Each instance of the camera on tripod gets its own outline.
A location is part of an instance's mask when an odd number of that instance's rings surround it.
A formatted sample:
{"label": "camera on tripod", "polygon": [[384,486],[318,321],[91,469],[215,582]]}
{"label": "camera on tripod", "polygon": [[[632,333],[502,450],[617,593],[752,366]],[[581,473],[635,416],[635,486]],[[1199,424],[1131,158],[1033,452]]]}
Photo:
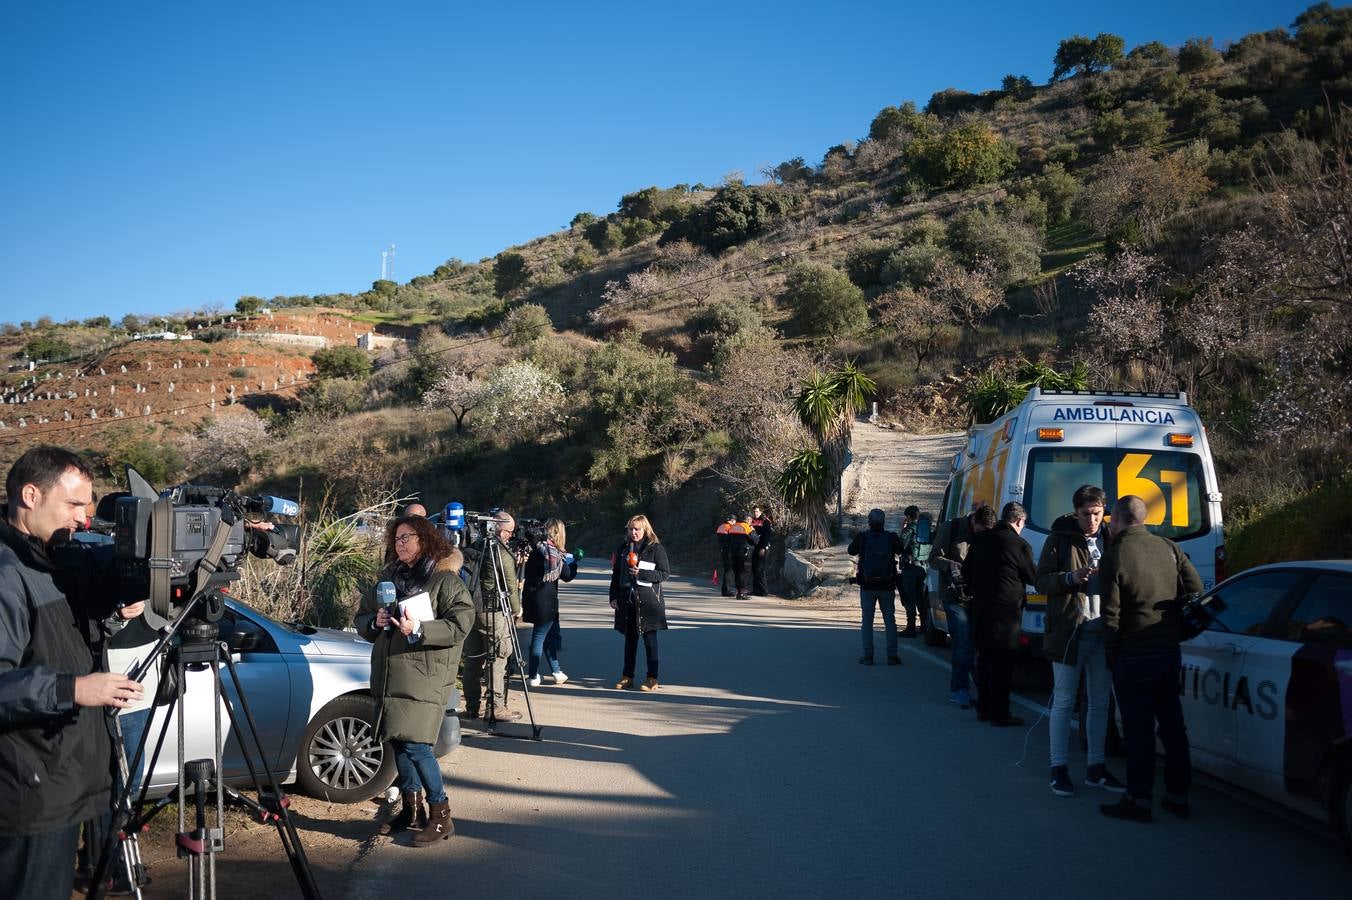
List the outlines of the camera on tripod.
{"label": "camera on tripod", "polygon": [[[182,484],[157,492],[135,469],[127,467],[128,491],[102,497],[89,530],[111,536],[112,544],[86,549],[98,557],[94,565],[112,575],[117,602],[128,605],[149,598],[145,613],[147,623],[158,630],[174,617],[175,608],[193,599],[193,581],[225,525],[224,541],[198,590],[220,587],[238,579],[238,568],[246,554],[288,566],[296,560],[300,542],[300,525],[268,521],[267,516],[295,517],[300,509],[294,501],[268,496],[249,496],[211,485]],[[214,614],[204,618],[219,619],[222,607],[215,603]]]}

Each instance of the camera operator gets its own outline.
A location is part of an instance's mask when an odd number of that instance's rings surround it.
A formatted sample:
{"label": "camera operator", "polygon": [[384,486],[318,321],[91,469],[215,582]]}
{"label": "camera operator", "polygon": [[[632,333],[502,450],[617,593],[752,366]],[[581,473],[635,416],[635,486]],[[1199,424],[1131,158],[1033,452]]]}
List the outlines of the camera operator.
{"label": "camera operator", "polygon": [[978,500],[969,515],[944,522],[937,531],[928,560],[929,567],[939,572],[942,589],[942,599],[952,645],[951,660],[950,701],[965,710],[972,705],[970,686],[975,652],[969,619],[970,599],[963,584],[961,567],[972,539],[987,527],[978,522],[977,513],[989,504]]}
{"label": "camera operator", "polygon": [[73,889],[76,846],[81,822],[102,816],[110,809],[114,762],[110,721],[103,708],[126,709],[142,697],[142,686],[121,673],[95,672],[97,628],[104,616],[126,621],[142,614],[143,602],[115,610],[111,599],[101,604],[92,592],[77,590],[70,579],[54,565],[48,552],[54,535],[81,527],[92,499],[92,472],[77,455],[57,447],[41,446],[26,452],[15,462],[6,479],[7,506],[0,527],[0,881],[8,895],[33,900],[68,900]]}
{"label": "camera operator", "polygon": [[[493,528],[470,548],[470,557],[481,557],[479,588],[472,596],[475,607],[475,626],[465,641],[463,689],[466,703],[465,719],[477,719],[481,714],[480,705],[483,673],[487,655],[494,653],[493,660],[488,660],[496,721],[502,722],[518,721],[522,713],[506,709],[506,681],[507,663],[512,647],[512,630],[521,616],[516,563],[511,546],[511,539],[515,531],[515,518],[502,510],[496,514]],[[511,609],[511,617],[505,617],[498,610],[497,582],[492,569],[488,542],[495,540],[502,544],[496,557],[501,561],[501,574]]]}

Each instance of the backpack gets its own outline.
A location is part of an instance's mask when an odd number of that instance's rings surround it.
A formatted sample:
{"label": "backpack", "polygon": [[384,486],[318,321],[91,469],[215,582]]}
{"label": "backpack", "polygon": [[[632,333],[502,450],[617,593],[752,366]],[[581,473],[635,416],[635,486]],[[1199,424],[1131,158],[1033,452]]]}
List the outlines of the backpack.
{"label": "backpack", "polygon": [[857,571],[857,576],[861,584],[891,585],[896,575],[896,567],[892,541],[895,536],[889,531],[869,531],[866,535]]}

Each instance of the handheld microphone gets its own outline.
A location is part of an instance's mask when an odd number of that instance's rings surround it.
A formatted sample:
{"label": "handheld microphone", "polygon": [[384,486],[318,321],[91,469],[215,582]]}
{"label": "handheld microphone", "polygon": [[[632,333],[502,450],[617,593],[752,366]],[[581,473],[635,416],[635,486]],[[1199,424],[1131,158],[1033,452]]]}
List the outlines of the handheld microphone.
{"label": "handheld microphone", "polygon": [[[386,609],[392,619],[398,618],[396,588],[392,582],[382,581],[376,586],[376,597],[378,605]],[[383,628],[387,631],[391,629],[392,624],[388,623]]]}

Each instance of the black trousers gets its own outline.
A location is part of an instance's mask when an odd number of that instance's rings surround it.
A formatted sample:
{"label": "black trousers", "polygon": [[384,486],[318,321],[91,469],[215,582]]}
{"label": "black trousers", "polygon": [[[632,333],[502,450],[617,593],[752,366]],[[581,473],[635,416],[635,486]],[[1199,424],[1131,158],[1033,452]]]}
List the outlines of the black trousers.
{"label": "black trousers", "polygon": [[[631,625],[625,633],[623,676],[633,678],[635,671],[637,653],[638,635],[637,629]],[[643,632],[642,636],[645,649],[647,667],[646,676],[654,678],[658,677],[658,631]]]}
{"label": "black trousers", "polygon": [[907,629],[912,631],[924,629],[928,616],[928,598],[926,594],[926,574],[924,569],[916,566],[909,566],[902,569],[898,577],[900,593],[907,617]]}
{"label": "black trousers", "polygon": [[977,651],[976,678],[978,692],[977,709],[980,714],[992,720],[1011,717],[1010,700],[1013,674],[1018,654],[1018,650],[1001,647],[979,647]]}
{"label": "black trousers", "polygon": [[733,596],[733,563],[730,548],[724,547],[721,551],[722,574],[721,579],[721,592],[723,596]]}
{"label": "black trousers", "polygon": [[768,591],[766,587],[764,567],[766,558],[760,549],[753,549],[751,553],[752,593],[759,596],[767,595]]}
{"label": "black trousers", "polygon": [[1127,793],[1132,799],[1146,803],[1150,801],[1155,778],[1157,734],[1165,754],[1164,781],[1166,795],[1177,802],[1186,800],[1191,781],[1190,750],[1178,687],[1181,667],[1181,655],[1178,647],[1158,650],[1121,650],[1113,668],[1113,683],[1122,722],[1127,761]]}
{"label": "black trousers", "polygon": [[732,567],[737,595],[742,596],[748,593],[749,582],[747,569],[749,553],[738,553],[734,551],[731,557]]}

